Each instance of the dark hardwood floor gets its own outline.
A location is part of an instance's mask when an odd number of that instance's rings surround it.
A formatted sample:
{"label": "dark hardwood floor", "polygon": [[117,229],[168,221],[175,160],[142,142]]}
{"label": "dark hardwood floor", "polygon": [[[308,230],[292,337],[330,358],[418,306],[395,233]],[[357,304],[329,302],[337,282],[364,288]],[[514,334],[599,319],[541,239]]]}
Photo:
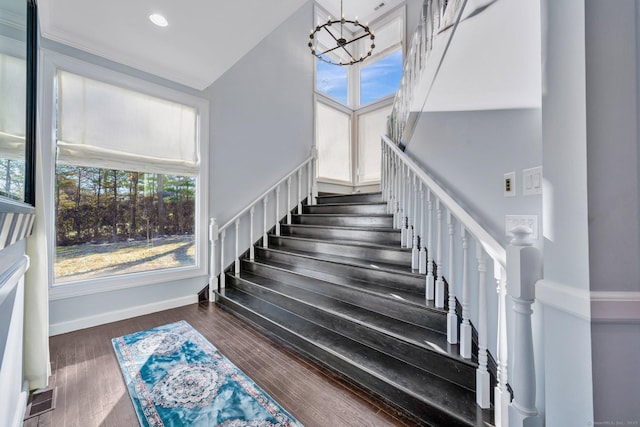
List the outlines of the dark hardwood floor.
{"label": "dark hardwood floor", "polygon": [[52,372],[50,385],[56,387],[57,396],[56,409],[25,422],[24,427],[49,426],[56,427],[137,426],[138,422],[118,365],[111,342],[112,338],[184,319],[217,347],[222,353],[307,427],[323,426],[416,426],[418,421],[406,416],[381,400],[370,395],[356,385],[276,340],[264,335],[264,331],[254,327],[214,305],[206,304],[196,304],[61,335],[50,337]]}

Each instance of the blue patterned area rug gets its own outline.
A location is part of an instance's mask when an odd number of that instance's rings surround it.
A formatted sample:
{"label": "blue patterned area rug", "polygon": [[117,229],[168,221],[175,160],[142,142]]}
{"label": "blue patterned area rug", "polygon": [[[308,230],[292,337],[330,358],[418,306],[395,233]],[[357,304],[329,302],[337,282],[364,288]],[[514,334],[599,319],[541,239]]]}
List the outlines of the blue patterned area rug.
{"label": "blue patterned area rug", "polygon": [[174,323],[113,339],[112,342],[141,426],[171,426],[272,427],[303,427],[295,419],[185,321]]}

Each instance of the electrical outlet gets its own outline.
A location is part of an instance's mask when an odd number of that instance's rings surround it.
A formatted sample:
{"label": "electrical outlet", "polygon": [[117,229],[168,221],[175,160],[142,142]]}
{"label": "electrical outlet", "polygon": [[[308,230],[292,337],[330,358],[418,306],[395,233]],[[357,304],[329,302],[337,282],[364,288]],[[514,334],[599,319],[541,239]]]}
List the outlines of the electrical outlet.
{"label": "electrical outlet", "polygon": [[505,231],[507,236],[513,237],[513,233],[510,231],[517,226],[522,225],[526,226],[532,230],[532,234],[531,238],[536,241],[539,237],[538,230],[538,215],[505,215]]}
{"label": "electrical outlet", "polygon": [[523,195],[538,195],[542,193],[542,166],[527,169],[523,169],[522,174],[522,185]]}
{"label": "electrical outlet", "polygon": [[514,197],[516,194],[516,185],[515,172],[510,172],[505,174],[504,175],[504,186],[503,188],[505,197]]}

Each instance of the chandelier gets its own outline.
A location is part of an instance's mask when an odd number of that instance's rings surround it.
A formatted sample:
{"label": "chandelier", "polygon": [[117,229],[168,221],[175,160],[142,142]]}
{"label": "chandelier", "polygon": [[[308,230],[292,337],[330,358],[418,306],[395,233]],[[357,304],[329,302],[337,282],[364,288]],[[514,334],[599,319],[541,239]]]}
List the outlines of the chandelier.
{"label": "chandelier", "polygon": [[[352,65],[363,61],[371,55],[374,48],[375,48],[374,35],[367,24],[362,24],[358,21],[357,17],[353,20],[345,19],[343,11],[343,4],[341,0],[341,19],[333,21],[330,16],[325,23],[317,26],[311,30],[310,39],[308,45],[313,55],[324,62],[335,65]],[[322,51],[318,51],[317,47],[318,39],[321,35],[326,33],[330,36],[328,45],[335,43],[334,47],[330,47],[326,50]],[[371,40],[369,47],[364,53],[360,54],[353,53],[358,45],[357,41],[367,38]],[[344,57],[345,59],[341,59],[333,60],[328,54],[337,50],[333,56]],[[359,36],[353,36],[349,40],[348,33],[353,35],[362,30],[365,32]],[[337,28],[339,26],[339,35]]]}

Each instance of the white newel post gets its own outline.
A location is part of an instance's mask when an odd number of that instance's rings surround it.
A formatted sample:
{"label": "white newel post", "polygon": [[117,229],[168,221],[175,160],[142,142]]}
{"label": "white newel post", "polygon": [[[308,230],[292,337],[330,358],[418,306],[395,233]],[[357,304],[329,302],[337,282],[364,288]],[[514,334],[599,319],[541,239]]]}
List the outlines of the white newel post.
{"label": "white newel post", "polygon": [[254,237],[254,220],[255,208],[253,205],[250,209],[250,247],[249,251],[250,261],[254,261],[255,259]]}
{"label": "white newel post", "polygon": [[240,220],[236,218],[235,225],[235,257],[234,268],[235,276],[238,277],[240,276],[240,272],[239,251],[239,232]]}
{"label": "white newel post", "polygon": [[440,199],[436,199],[437,225],[437,259],[436,263],[437,271],[437,276],[435,288],[435,306],[438,308],[444,308],[444,295],[443,258],[443,220],[442,209]]}
{"label": "white newel post", "polygon": [[224,256],[224,248],[226,233],[226,229],[221,230],[220,239],[220,291],[223,291],[225,289],[225,285]]}
{"label": "white newel post", "polygon": [[428,214],[427,225],[428,223],[427,232],[427,256],[428,254],[427,263],[426,290],[426,297],[427,301],[433,301],[435,297],[435,281],[433,267],[434,260],[433,257],[434,250],[433,249],[433,228],[432,223],[433,217],[432,213],[433,209],[431,190],[427,187],[427,204]]}
{"label": "white newel post", "polygon": [[313,191],[312,186],[313,188],[312,179],[312,162],[307,163],[307,204],[310,205],[314,205],[313,200],[312,193]]}
{"label": "white newel post", "polygon": [[216,243],[218,239],[218,227],[217,222],[215,218],[211,218],[209,226],[209,237],[211,248],[210,254],[209,277],[209,300],[214,302],[215,298],[215,294],[214,283],[216,283],[216,267],[215,263],[216,259]]}
{"label": "white newel post", "polygon": [[478,265],[478,306],[479,311],[478,320],[478,367],[476,371],[476,402],[481,408],[486,409],[490,407],[490,376],[487,368],[488,360],[487,337],[487,331],[488,315],[487,310],[486,287],[487,258],[479,241],[476,241],[476,257]]}
{"label": "white newel post", "polygon": [[267,213],[268,195],[263,198],[263,248],[268,248],[268,238],[267,219]]}
{"label": "white newel post", "polygon": [[279,213],[280,215],[280,186],[278,185],[275,192],[276,196],[276,200],[275,207],[276,205],[275,218],[276,223],[275,226],[275,232],[276,236],[280,236],[281,235],[280,228]]}
{"label": "white newel post", "polygon": [[424,204],[425,204],[423,187],[422,180],[420,180],[419,188],[420,196],[420,226],[419,243],[420,247],[419,256],[419,274],[426,274],[427,266],[426,268],[427,260],[425,232],[425,225]]}
{"label": "white newel post", "polygon": [[287,179],[287,224],[290,225],[291,223],[291,179],[290,175]]}
{"label": "white newel post", "polygon": [[528,227],[518,226],[512,230],[514,237],[507,249],[507,265],[508,295],[512,298],[514,315],[512,380],[511,384],[514,394],[514,398],[509,407],[509,427],[538,427],[542,425],[542,420],[535,405],[536,393],[535,370],[531,316],[533,312],[531,306],[535,299],[535,284],[542,276],[542,264],[540,251],[534,247],[530,237],[532,232]]}
{"label": "white newel post", "polygon": [[497,292],[498,294],[498,331],[497,354],[497,383],[494,392],[494,412],[496,427],[509,427],[509,421],[508,412],[510,401],[510,394],[507,388],[508,378],[508,349],[507,338],[506,315],[506,288],[507,282],[506,271],[503,267],[499,269]]}
{"label": "white newel post", "polygon": [[462,277],[462,294],[461,298],[462,312],[462,323],[460,327],[460,355],[465,358],[471,358],[472,350],[472,329],[470,321],[470,289],[468,281],[468,260],[469,244],[466,227],[461,226],[461,231],[463,254]]}

